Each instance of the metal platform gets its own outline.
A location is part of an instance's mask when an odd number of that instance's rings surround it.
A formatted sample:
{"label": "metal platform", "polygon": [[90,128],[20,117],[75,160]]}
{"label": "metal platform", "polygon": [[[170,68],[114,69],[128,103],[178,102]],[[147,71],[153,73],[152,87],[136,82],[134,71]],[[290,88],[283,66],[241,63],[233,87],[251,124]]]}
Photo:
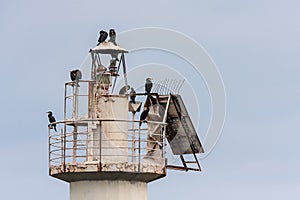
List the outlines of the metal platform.
{"label": "metal platform", "polygon": [[[136,128],[141,121],[127,120],[120,120],[110,119],[96,120],[88,120],[70,121],[61,121],[55,123],[64,125],[64,129],[59,133],[49,129],[49,175],[60,179],[69,182],[85,180],[124,180],[149,182],[166,176],[165,139],[161,141],[161,148],[151,148],[153,143],[157,144],[157,141],[150,140],[148,129],[142,128]],[[105,137],[105,133],[98,127],[105,126],[106,122],[112,125],[124,123],[131,123],[126,133],[126,140],[115,139],[111,141]],[[157,122],[148,121],[148,124],[155,124],[161,127],[161,131],[165,130],[166,124]],[[116,132],[115,135],[123,134],[123,132]],[[158,132],[160,138],[163,132]],[[93,132],[95,137],[90,137]],[[156,134],[151,133],[154,138]]]}
{"label": "metal platform", "polygon": [[120,180],[135,181],[150,182],[163,177],[166,176],[166,170],[165,165],[161,165],[146,163],[139,165],[139,163],[117,162],[109,162],[101,163],[98,161],[93,161],[95,162],[75,163],[77,164],[67,163],[64,165],[50,166],[49,170],[49,174],[54,177],[58,178],[67,182],[81,181],[86,180]]}

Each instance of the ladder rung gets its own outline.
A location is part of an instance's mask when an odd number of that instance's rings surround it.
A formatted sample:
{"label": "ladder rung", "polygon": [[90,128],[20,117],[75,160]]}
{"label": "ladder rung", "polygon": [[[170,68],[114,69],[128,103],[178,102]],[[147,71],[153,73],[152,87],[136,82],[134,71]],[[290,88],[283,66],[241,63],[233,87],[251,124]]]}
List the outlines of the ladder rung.
{"label": "ladder rung", "polygon": [[166,166],[168,169],[181,170],[186,171],[190,170],[195,171],[201,171],[201,169],[200,168],[196,169],[198,168],[192,168],[177,166],[168,165]]}
{"label": "ladder rung", "polygon": [[198,163],[195,161],[185,161],[185,163]]}

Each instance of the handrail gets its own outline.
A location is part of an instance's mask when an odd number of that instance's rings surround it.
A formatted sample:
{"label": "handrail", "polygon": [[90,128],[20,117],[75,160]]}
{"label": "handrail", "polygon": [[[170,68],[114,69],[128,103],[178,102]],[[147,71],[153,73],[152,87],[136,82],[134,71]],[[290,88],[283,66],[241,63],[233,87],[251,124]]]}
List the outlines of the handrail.
{"label": "handrail", "polygon": [[[140,120],[116,119],[101,119],[98,118],[94,119],[64,120],[52,123],[49,125],[62,124],[65,126],[60,133],[54,132],[49,126],[49,168],[57,166],[65,173],[67,165],[72,164],[72,165],[96,160],[100,163],[105,162],[109,159],[116,159],[116,162],[120,156],[120,158],[127,163],[137,163],[137,172],[141,172],[141,167],[144,162],[155,162],[155,159],[161,165],[165,166],[166,161],[164,161],[166,153],[165,151],[166,141],[165,137],[166,123],[154,121],[147,121],[148,125],[151,124],[159,125],[157,131],[150,134],[149,129],[139,127]],[[102,136],[106,132],[102,132],[102,128],[97,128],[100,130],[98,138],[90,138],[89,136],[91,129],[87,128],[90,122],[97,122],[97,127],[101,127],[106,123],[132,123],[137,125],[132,127],[128,125],[126,130],[118,132],[109,132],[113,138],[106,138]],[[77,130],[77,128],[72,130],[73,127],[81,123],[87,123],[87,125]],[[124,134],[125,133],[129,136],[123,137],[117,138],[118,134]],[[100,164],[100,172],[102,166]],[[159,138],[156,140],[153,138]],[[94,158],[88,158],[92,156]]]}
{"label": "handrail", "polygon": [[[140,120],[136,120],[120,119],[110,119],[106,118],[108,119],[94,118],[96,119],[86,119],[70,120],[63,120],[50,123],[47,125],[51,125],[58,124],[67,123],[74,124],[82,122],[98,122],[103,121],[110,122],[108,121],[115,122],[141,122]],[[163,125],[167,125],[167,123],[155,121],[152,121],[142,120],[145,121],[148,123]]]}

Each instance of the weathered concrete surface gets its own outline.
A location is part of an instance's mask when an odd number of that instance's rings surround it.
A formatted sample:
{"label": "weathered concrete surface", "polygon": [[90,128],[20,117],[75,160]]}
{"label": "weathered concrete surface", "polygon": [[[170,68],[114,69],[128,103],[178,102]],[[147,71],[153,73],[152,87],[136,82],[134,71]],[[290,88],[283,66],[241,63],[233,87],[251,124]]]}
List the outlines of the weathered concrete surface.
{"label": "weathered concrete surface", "polygon": [[135,182],[115,180],[107,180],[103,181],[82,181],[74,182],[70,183],[70,200],[147,200],[147,183],[143,182]]}

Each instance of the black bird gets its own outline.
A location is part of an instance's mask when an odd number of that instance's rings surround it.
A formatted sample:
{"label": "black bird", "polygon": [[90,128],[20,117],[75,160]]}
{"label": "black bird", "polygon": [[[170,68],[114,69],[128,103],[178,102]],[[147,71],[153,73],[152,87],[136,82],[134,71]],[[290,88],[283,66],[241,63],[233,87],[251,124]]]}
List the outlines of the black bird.
{"label": "black bird", "polygon": [[133,87],[132,89],[131,87],[130,96],[130,103],[131,101],[134,105],[136,102],[135,100],[136,96],[136,92]]}
{"label": "black bird", "polygon": [[115,45],[117,45],[116,40],[116,33],[114,29],[110,29],[109,31],[109,35],[110,37],[109,42],[111,42]]}
{"label": "black bird", "polygon": [[151,104],[153,105],[157,104],[157,99],[155,98],[151,95],[149,95],[150,97]]}
{"label": "black bird", "polygon": [[[56,122],[56,120],[51,111],[46,112],[48,113],[49,122],[51,123]],[[54,128],[55,132],[57,132],[56,128],[56,124],[50,125],[49,123],[49,127],[50,129]]]}
{"label": "black bird", "polygon": [[82,74],[80,70],[79,69],[75,69],[75,70],[70,71],[70,77],[72,81],[76,81],[77,83],[78,88],[79,86],[78,81],[82,78]]}
{"label": "black bird", "polygon": [[152,78],[148,78],[146,79],[145,88],[145,92],[148,94],[150,94],[153,84],[151,80],[152,80]]}
{"label": "black bird", "polygon": [[70,77],[72,81],[77,81],[81,79],[82,78],[82,74],[80,70],[78,69],[74,69],[76,70],[72,70],[70,73]]}
{"label": "black bird", "polygon": [[[119,95],[125,95],[126,91],[126,86],[123,86],[119,91]],[[127,85],[127,91],[131,88],[129,87],[131,86]]]}
{"label": "black bird", "polygon": [[105,31],[102,30],[99,32],[100,36],[99,37],[97,46],[101,43],[105,41],[107,39],[108,35],[109,34]]}
{"label": "black bird", "polygon": [[140,116],[140,121],[139,125],[140,127],[146,118],[149,112],[149,106],[147,106],[147,109],[142,112]]}

